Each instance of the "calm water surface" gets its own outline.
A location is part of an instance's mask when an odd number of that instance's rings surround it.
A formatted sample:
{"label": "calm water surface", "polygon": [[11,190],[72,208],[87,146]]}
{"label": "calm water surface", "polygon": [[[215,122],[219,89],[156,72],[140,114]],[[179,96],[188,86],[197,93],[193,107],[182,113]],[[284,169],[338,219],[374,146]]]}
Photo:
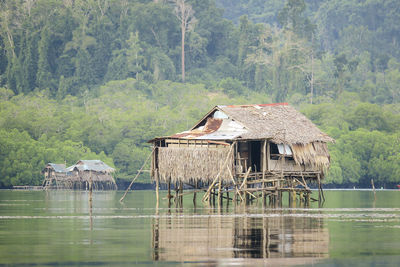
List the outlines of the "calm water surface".
{"label": "calm water surface", "polygon": [[315,202],[308,208],[301,207],[289,208],[285,202],[281,209],[263,208],[261,203],[255,203],[249,206],[227,204],[219,208],[211,208],[201,202],[199,197],[195,208],[191,195],[184,199],[184,208],[168,208],[166,200],[162,200],[157,210],[153,191],[136,191],[128,194],[123,205],[118,202],[123,192],[94,192],[92,209],[89,205],[88,192],[52,191],[5,191],[0,191],[0,265],[67,266],[73,265],[86,266],[101,265],[105,266],[138,265],[170,265],[220,266],[265,265],[269,266],[296,265],[335,266],[343,265],[366,266],[400,266],[400,191],[378,191],[376,201],[371,191],[324,191],[327,200],[321,208]]}

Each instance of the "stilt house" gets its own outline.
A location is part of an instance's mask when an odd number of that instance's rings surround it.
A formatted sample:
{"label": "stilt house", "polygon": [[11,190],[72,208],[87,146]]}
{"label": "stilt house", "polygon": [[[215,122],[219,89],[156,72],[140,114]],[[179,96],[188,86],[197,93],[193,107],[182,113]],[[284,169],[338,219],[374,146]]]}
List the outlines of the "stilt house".
{"label": "stilt house", "polygon": [[42,172],[44,174],[45,178],[43,185],[45,188],[66,189],[79,189],[84,190],[89,188],[90,182],[95,190],[116,190],[117,186],[114,179],[111,174],[115,170],[100,160],[80,160],[75,164],[65,169],[65,164],[48,163]]}
{"label": "stilt house", "polygon": [[42,171],[42,173],[44,176],[43,186],[46,188],[50,187],[50,186],[58,180],[66,179],[67,174],[68,172],[65,164],[48,163]]}
{"label": "stilt house", "polygon": [[245,190],[250,193],[258,191],[271,192],[278,190],[295,190],[299,187],[309,190],[308,183],[313,182],[318,183],[323,177],[330,164],[330,159],[326,143],[335,141],[330,137],[321,131],[308,119],[302,114],[286,103],[276,104],[216,106],[189,130],[169,136],[152,139],[154,149],[152,161],[152,177],[166,183],[184,183],[197,188],[207,185],[211,189],[214,185],[230,187],[234,184],[236,193]]}

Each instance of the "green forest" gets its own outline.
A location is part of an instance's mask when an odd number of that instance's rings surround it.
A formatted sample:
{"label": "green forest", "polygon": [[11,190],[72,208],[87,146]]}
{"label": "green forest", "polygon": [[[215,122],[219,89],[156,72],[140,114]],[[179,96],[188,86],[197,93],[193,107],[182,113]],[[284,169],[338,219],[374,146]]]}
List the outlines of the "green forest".
{"label": "green forest", "polygon": [[[400,180],[400,2],[396,0],[235,0],[0,0],[0,188],[9,188],[15,185],[40,185],[42,181],[41,171],[47,162],[73,164],[80,159],[100,159],[117,169],[115,177],[120,184],[132,180],[151,150],[147,141],[157,136],[163,136],[188,129],[212,107],[219,104],[231,104],[289,102],[337,141],[329,146],[331,154],[331,168],[324,182],[332,187],[369,187],[373,178],[377,187],[393,188]],[[146,173],[140,178],[140,182],[150,182]]]}

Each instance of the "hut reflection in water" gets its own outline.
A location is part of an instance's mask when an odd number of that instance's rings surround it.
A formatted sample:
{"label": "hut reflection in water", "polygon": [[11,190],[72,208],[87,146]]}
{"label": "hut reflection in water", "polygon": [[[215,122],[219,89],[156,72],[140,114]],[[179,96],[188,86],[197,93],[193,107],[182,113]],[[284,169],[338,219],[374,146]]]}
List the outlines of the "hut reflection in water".
{"label": "hut reflection in water", "polygon": [[297,259],[296,263],[307,264],[328,257],[329,234],[323,219],[312,217],[302,217],[273,213],[262,216],[230,215],[224,216],[216,214],[200,216],[180,216],[154,219],[153,226],[153,260],[158,261],[190,262],[213,261],[224,259],[275,259],[275,264],[284,264],[287,259],[293,264],[292,260]]}

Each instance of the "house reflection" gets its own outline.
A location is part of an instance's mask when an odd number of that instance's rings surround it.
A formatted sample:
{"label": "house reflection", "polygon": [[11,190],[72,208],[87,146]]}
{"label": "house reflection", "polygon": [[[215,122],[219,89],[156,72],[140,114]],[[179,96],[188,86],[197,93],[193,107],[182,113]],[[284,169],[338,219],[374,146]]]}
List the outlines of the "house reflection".
{"label": "house reflection", "polygon": [[287,214],[268,214],[252,216],[222,215],[212,214],[208,216],[173,216],[154,219],[153,226],[153,260],[158,261],[193,262],[243,258],[250,259],[285,259],[296,258],[309,259],[301,263],[306,264],[316,258],[327,258],[329,246],[329,232],[322,218],[294,216]]}

